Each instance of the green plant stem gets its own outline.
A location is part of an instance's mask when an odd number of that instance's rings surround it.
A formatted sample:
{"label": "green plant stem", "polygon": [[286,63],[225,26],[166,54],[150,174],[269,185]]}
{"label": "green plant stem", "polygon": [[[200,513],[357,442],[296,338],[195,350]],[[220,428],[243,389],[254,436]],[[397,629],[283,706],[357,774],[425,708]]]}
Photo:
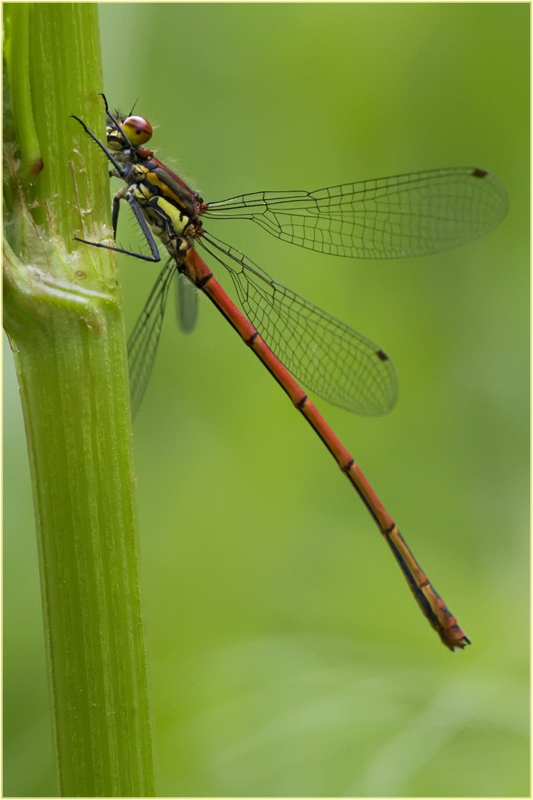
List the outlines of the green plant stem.
{"label": "green plant stem", "polygon": [[[69,114],[76,113],[102,135],[104,119],[98,93],[102,88],[97,11],[93,4],[44,4],[5,4],[7,60],[25,48],[19,37],[28,40],[28,79],[19,78],[8,86],[12,100],[13,140],[5,143],[6,170],[9,180],[4,247],[4,324],[14,351],[29,451],[38,539],[44,620],[59,784],[61,796],[155,796],[145,654],[140,603],[125,336],[114,260],[107,251],[93,249],[72,241],[76,232],[90,239],[109,236],[109,182],[104,161]],[[7,76],[14,74],[15,64],[8,65]]]}

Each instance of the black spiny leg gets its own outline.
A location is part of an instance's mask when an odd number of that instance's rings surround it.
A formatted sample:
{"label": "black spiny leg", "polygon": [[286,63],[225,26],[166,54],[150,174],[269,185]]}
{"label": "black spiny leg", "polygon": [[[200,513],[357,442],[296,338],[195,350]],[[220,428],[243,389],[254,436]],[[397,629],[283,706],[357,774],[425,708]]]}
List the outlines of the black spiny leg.
{"label": "black spiny leg", "polygon": [[[92,246],[130,255],[142,260],[158,263],[161,258],[156,242],[144,217],[141,208],[135,198],[130,195],[125,196],[132,210],[141,229],[150,248],[152,255],[148,256],[121,248],[97,242],[92,242],[77,237],[73,237],[78,241]],[[116,195],[113,206],[113,225],[116,232],[116,222],[118,222],[118,204],[121,200],[118,196],[116,219],[115,216],[115,207]]]}
{"label": "black spiny leg", "polygon": [[70,116],[78,121],[82,126],[86,132],[100,148],[104,153],[108,159],[113,165],[119,174],[121,178],[126,179],[129,172],[129,167],[127,168],[122,167],[107,148],[85,124],[81,119],[74,115]]}

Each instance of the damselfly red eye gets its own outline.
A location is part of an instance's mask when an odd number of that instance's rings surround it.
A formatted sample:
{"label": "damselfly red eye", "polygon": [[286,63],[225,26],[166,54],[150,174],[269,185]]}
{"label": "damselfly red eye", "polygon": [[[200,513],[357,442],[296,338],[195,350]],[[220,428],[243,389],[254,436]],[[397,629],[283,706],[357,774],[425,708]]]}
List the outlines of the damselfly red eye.
{"label": "damselfly red eye", "polygon": [[153,129],[149,121],[141,117],[135,116],[130,116],[120,124],[123,129],[131,144],[135,147],[144,144],[150,140],[153,133]]}

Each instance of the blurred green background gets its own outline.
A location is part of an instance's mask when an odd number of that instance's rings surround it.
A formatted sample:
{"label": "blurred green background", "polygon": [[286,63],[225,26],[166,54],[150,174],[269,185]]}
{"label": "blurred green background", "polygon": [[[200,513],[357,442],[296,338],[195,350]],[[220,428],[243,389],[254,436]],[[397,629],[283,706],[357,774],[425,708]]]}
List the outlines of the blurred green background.
{"label": "blurred green background", "polygon": [[[319,408],[362,467],[423,566],[474,643],[453,657],[422,617],[371,518],[324,448],[275,383],[208,303],[202,300],[195,335],[183,336],[168,313],[153,379],[134,427],[144,611],[152,695],[160,796],[529,796],[529,692],[528,550],[529,536],[529,4],[496,3],[326,4],[116,4],[101,5],[105,90],[112,106],[141,114],[157,125],[152,146],[211,201],[259,189],[306,189],[436,167],[473,165],[496,172],[510,192],[509,216],[492,235],[452,252],[414,260],[358,263],[315,254],[278,241],[244,223],[214,222],[208,228],[252,257],[275,277],[379,343],[393,358],[400,378],[400,402],[387,418],[362,419],[317,401]],[[6,346],[4,409],[4,796],[49,796],[55,793],[35,533],[24,432],[10,354]],[[126,256],[120,263],[127,324],[130,329],[159,270]],[[124,214],[119,241],[138,247],[135,226]]]}

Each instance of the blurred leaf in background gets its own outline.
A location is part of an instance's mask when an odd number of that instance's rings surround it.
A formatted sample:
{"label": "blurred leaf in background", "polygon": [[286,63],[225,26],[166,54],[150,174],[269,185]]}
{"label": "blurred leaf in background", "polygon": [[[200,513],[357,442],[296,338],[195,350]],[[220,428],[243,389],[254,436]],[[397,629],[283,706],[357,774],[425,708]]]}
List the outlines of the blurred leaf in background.
{"label": "blurred leaf in background", "polygon": [[[101,5],[106,92],[112,107],[131,108],[157,125],[152,143],[164,161],[189,179],[207,201],[262,189],[305,189],[438,167],[471,165],[495,172],[508,188],[511,206],[506,221],[486,239],[430,258],[377,262],[349,261],[298,249],[238,223],[213,222],[208,228],[262,265],[276,278],[372,339],[391,354],[400,377],[400,400],[392,415],[363,419],[318,403],[327,420],[358,461],[436,586],[473,641],[471,649],[451,657],[422,618],[366,511],[320,444],[264,369],[205,301],[193,336],[184,337],[169,313],[152,381],[135,425],[135,456],[139,493],[143,586],[161,796],[524,796],[529,794],[528,689],[529,397],[529,6],[525,4],[140,4]],[[4,648],[4,795],[54,795],[33,514],[21,417],[7,348],[4,407]],[[121,265],[128,325],[133,325],[158,269],[124,257]],[[134,222],[122,215],[119,242],[140,247]]]}

